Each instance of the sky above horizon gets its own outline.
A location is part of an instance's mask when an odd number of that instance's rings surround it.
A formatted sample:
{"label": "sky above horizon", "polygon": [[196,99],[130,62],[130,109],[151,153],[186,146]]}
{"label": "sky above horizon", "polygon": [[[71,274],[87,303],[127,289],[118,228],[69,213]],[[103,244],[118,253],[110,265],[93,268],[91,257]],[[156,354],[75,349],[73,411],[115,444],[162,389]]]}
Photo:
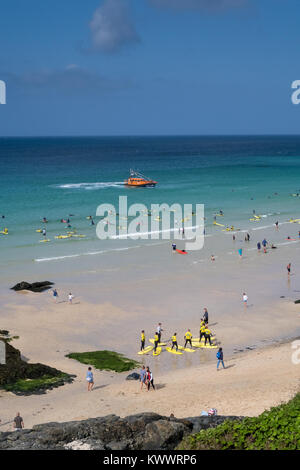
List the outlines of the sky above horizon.
{"label": "sky above horizon", "polygon": [[300,134],[300,107],[291,103],[292,81],[300,79],[299,56],[300,30],[299,26],[300,0],[98,0],[78,1],[2,0],[0,21],[0,80],[6,81],[6,105],[0,104],[0,136],[95,135],[260,134]]}

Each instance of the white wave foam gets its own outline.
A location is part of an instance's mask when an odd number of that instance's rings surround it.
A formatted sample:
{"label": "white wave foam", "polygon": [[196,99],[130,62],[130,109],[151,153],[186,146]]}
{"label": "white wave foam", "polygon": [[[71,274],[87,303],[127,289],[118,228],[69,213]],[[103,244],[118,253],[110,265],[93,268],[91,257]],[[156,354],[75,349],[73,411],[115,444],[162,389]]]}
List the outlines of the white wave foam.
{"label": "white wave foam", "polygon": [[93,190],[104,189],[112,187],[117,187],[124,186],[125,182],[96,182],[92,183],[74,183],[57,185],[55,186],[61,189],[74,189]]}

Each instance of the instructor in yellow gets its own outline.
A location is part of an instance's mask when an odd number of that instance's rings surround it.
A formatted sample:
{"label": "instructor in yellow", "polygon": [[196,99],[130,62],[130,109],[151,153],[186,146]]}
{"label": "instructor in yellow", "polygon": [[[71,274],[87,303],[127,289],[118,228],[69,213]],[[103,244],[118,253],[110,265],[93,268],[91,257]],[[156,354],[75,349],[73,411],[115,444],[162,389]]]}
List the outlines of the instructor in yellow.
{"label": "instructor in yellow", "polygon": [[210,329],[207,327],[205,327],[204,331],[205,343],[205,347],[208,339],[210,346],[212,345],[211,340],[212,333]]}
{"label": "instructor in yellow", "polygon": [[189,328],[184,337],[185,339],[185,346],[184,346],[186,349],[187,343],[189,343],[192,349],[192,342],[191,344],[192,336],[190,329]]}
{"label": "instructor in yellow", "polygon": [[143,329],[141,332],[141,351],[143,351],[145,347],[145,333]]}
{"label": "instructor in yellow", "polygon": [[157,332],[156,332],[154,336],[154,351],[155,353],[159,342],[159,336]]}

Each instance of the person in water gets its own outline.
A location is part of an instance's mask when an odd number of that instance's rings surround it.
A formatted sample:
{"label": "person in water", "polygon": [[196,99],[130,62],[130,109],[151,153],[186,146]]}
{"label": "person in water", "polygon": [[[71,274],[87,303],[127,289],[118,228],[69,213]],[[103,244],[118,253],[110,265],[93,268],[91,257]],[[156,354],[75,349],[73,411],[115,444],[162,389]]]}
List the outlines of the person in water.
{"label": "person in water", "polygon": [[178,351],[177,335],[176,331],[172,337],[172,346],[171,350],[172,349],[175,347],[176,347],[176,351]]}
{"label": "person in water", "polygon": [[192,335],[190,329],[188,329],[188,331],[186,333],[184,337],[185,339],[185,343],[184,347],[186,348],[187,344],[189,343],[192,348],[192,341],[191,343],[192,337]]}

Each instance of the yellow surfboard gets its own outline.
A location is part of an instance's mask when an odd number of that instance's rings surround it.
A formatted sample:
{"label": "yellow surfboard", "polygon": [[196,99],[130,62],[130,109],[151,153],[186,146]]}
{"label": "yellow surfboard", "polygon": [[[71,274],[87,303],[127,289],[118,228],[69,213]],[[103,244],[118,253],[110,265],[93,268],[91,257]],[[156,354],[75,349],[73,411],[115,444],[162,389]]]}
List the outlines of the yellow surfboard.
{"label": "yellow surfboard", "polygon": [[172,349],[171,347],[166,347],[166,350],[170,353],[178,355],[182,355],[183,353],[179,351],[176,351],[176,349]]}

